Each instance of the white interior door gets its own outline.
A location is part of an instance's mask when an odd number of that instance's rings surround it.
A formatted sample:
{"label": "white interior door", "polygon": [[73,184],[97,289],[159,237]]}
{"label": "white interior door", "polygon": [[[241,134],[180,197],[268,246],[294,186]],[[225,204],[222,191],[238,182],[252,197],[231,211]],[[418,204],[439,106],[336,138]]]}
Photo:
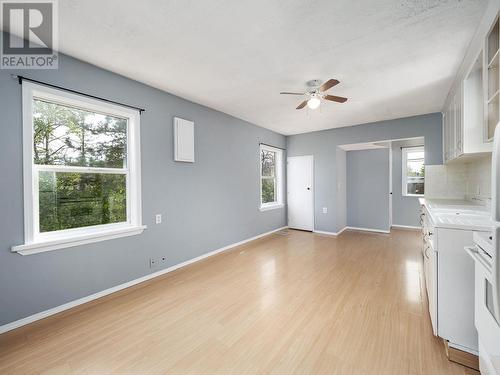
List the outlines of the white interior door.
{"label": "white interior door", "polygon": [[312,231],[314,228],[314,206],[313,183],[313,155],[304,156],[287,157],[287,188],[288,224],[289,228]]}

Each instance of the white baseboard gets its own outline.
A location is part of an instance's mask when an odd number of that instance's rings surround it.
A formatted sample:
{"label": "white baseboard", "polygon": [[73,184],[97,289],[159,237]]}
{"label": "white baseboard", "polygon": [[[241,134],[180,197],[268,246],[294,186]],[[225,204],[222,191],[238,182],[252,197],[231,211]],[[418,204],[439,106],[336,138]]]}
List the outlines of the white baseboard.
{"label": "white baseboard", "polygon": [[347,227],[342,228],[338,233],[337,231],[337,235],[338,235],[342,234],[346,229],[347,231]]}
{"label": "white baseboard", "polygon": [[55,307],[32,315],[10,323],[0,326],[0,334],[20,327],[72,308],[111,294],[130,287],[168,273],[191,264],[215,255],[230,249],[252,241],[287,228],[286,226],[274,230],[231,244],[178,264],[167,268],[124,283],[76,300]]}
{"label": "white baseboard", "polygon": [[352,227],[348,226],[350,227],[346,227],[346,229],[360,231],[372,232],[379,233],[389,234],[390,232],[391,231],[387,231],[376,229],[366,228],[356,227]]}
{"label": "white baseboard", "polygon": [[344,228],[337,232],[332,232],[316,230],[313,230],[314,233],[322,234],[327,235],[333,236],[337,236],[344,232],[347,228],[348,227],[344,227]]}
{"label": "white baseboard", "polygon": [[392,228],[401,229],[416,230],[420,231],[421,229],[422,228],[417,226],[413,226],[399,225],[394,224],[391,226]]}
{"label": "white baseboard", "polygon": [[448,346],[455,349],[462,351],[478,356],[479,354],[479,352],[477,350],[471,349],[461,345],[450,342],[448,342]]}

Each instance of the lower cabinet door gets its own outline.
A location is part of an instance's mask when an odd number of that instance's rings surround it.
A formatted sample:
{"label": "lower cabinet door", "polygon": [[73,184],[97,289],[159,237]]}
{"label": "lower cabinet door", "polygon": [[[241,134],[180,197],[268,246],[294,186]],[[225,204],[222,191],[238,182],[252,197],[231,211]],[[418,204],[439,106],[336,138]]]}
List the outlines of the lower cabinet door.
{"label": "lower cabinet door", "polygon": [[433,334],[436,336],[437,334],[437,266],[436,268],[437,260],[437,253],[428,247],[424,254],[424,262],[426,287],[428,299],[428,305],[430,317],[432,325]]}

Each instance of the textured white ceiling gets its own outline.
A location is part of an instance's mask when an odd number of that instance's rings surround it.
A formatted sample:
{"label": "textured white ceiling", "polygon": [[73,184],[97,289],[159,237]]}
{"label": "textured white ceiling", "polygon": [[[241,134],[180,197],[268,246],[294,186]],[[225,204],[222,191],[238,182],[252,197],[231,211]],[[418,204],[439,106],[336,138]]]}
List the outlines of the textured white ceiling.
{"label": "textured white ceiling", "polygon": [[[439,111],[485,7],[486,0],[240,0],[218,0],[204,1],[182,0],[157,1],[107,0],[60,0],[60,48],[62,52],[193,101],[219,110],[283,134],[292,134]],[[280,91],[304,90],[307,80],[335,78],[342,82],[329,93],[349,97],[346,104],[326,103],[318,111],[294,110],[302,98],[279,96]]]}

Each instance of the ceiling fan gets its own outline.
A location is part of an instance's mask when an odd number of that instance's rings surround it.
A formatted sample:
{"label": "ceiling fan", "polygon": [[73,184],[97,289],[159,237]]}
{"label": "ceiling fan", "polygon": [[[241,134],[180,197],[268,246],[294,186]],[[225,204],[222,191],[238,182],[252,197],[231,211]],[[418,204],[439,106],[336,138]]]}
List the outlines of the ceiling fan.
{"label": "ceiling fan", "polygon": [[337,96],[325,94],[325,92],[336,85],[340,83],[337,79],[330,79],[322,84],[320,80],[312,80],[307,82],[307,86],[312,88],[304,93],[292,92],[280,92],[280,94],[287,95],[304,95],[309,98],[305,100],[295,109],[301,109],[306,106],[311,109],[316,109],[321,105],[321,99],[341,103],[345,103],[348,99],[344,97]]}

